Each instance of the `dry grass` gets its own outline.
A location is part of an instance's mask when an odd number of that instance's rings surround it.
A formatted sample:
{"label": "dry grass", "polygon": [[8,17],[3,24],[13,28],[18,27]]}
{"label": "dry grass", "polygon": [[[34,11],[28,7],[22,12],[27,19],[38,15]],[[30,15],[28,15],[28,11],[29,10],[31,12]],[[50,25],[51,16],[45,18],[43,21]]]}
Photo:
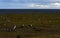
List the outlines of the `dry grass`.
{"label": "dry grass", "polygon": [[[37,32],[31,29],[29,30],[25,28],[20,30],[22,31],[18,32],[0,32],[0,38],[10,38],[8,37],[12,38],[16,38],[17,35],[20,35],[21,37],[22,38],[60,38],[60,14],[2,14],[1,16],[3,17],[0,17],[0,25],[3,25],[4,23],[8,25],[6,26],[11,26],[12,24],[16,24],[18,27],[23,24],[25,24],[27,26],[29,24],[33,24],[33,27],[38,27],[44,30],[41,30],[43,31]],[[7,20],[10,20],[10,22],[5,21]]]}

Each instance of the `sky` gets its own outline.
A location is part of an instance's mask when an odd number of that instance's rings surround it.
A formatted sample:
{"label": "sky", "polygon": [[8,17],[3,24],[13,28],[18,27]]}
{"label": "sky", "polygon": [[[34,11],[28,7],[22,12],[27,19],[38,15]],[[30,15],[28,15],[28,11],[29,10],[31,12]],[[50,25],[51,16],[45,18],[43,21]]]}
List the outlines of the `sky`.
{"label": "sky", "polygon": [[60,9],[60,0],[0,0],[0,9]]}

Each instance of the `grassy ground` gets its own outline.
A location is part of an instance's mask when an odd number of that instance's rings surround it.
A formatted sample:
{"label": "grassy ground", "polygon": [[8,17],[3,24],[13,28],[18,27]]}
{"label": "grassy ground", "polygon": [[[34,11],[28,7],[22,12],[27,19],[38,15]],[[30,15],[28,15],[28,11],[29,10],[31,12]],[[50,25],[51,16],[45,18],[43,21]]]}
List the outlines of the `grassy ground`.
{"label": "grassy ground", "polygon": [[[0,38],[16,38],[17,35],[20,35],[21,37],[22,38],[60,38],[60,14],[1,14],[0,17],[0,25],[4,26],[3,25],[3,24],[7,24],[7,26],[12,26],[10,25],[16,24],[17,26],[18,27],[23,24],[25,24],[26,27],[28,24],[32,24],[34,26],[32,27],[37,27],[43,29],[40,31],[36,31],[30,28],[23,28],[19,30],[21,31],[17,32],[0,32]],[[9,20],[9,22],[6,21]]]}

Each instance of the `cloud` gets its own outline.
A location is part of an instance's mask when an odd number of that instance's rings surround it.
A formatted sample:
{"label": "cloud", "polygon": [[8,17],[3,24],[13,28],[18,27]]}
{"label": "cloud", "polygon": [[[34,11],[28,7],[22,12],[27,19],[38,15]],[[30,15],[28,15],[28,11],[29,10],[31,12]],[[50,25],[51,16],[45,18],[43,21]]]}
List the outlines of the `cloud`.
{"label": "cloud", "polygon": [[51,3],[47,4],[43,5],[45,4],[27,4],[28,9],[29,8],[33,8],[44,9],[60,9],[60,3]]}
{"label": "cloud", "polygon": [[50,5],[56,6],[60,6],[60,3],[51,3]]}
{"label": "cloud", "polygon": [[52,8],[57,9],[55,8],[60,9],[60,3],[50,3],[52,4],[48,4],[49,8]]}
{"label": "cloud", "polygon": [[47,5],[37,4],[31,3],[33,4],[27,4],[27,7],[30,8],[38,8],[36,9],[41,8],[48,8],[48,6]]}
{"label": "cloud", "polygon": [[[0,8],[4,8],[9,9],[7,8],[12,9],[14,8],[15,10],[15,8],[20,9],[22,8],[23,10],[23,8],[26,9],[24,8],[29,9],[60,9],[60,2],[59,4],[60,0],[8,0],[10,1],[6,0],[0,0]],[[3,3],[3,1],[4,1],[4,2]]]}
{"label": "cloud", "polygon": [[[24,9],[22,8],[27,9],[60,9],[60,3],[53,3],[43,4],[31,3],[27,3],[23,4],[19,3],[9,3],[6,5],[0,5],[0,9],[1,8],[13,9],[17,8],[18,9]],[[3,2],[2,4],[4,4]],[[0,2],[0,4],[1,4],[1,3]]]}

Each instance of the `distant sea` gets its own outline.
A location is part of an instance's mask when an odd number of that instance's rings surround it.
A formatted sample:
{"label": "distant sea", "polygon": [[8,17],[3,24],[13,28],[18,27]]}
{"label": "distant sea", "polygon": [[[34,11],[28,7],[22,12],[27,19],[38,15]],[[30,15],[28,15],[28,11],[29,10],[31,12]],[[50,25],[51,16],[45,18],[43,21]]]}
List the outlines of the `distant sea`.
{"label": "distant sea", "polygon": [[0,14],[23,14],[34,13],[50,13],[53,14],[51,13],[58,14],[59,13],[60,15],[60,9],[0,9]]}

